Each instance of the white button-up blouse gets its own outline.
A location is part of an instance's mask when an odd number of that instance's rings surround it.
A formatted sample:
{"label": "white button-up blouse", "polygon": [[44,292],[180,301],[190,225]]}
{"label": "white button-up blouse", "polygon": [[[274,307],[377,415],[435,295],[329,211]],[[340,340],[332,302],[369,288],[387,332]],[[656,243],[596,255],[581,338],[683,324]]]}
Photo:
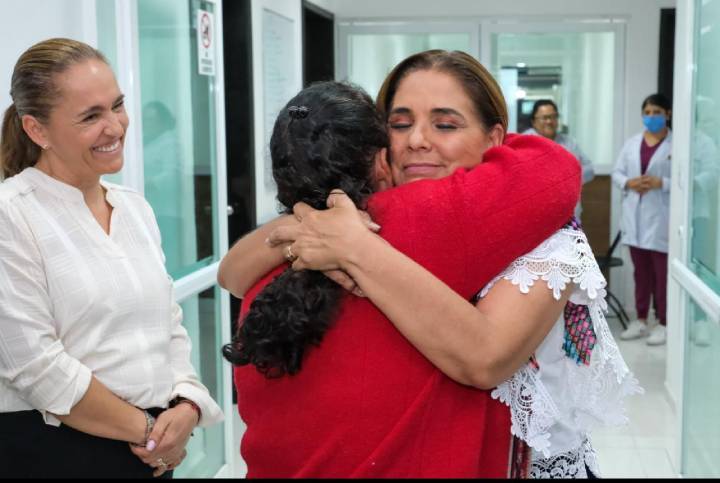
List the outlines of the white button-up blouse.
{"label": "white button-up blouse", "polygon": [[201,426],[206,426],[222,420],[222,412],[199,379],[190,362],[191,342],[182,324],[182,310],[175,300],[172,281],[165,269],[159,231],[151,207],[140,194],[123,187],[102,181],[108,203],[113,206],[109,236],[101,227],[88,208],[80,191],[33,168],[28,169],[0,184],[0,413],[36,409],[41,411],[49,424],[60,425],[51,414],[66,415],[83,397],[93,375],[120,398],[140,408],[166,407],[171,399],[179,395],[195,401],[202,410]]}

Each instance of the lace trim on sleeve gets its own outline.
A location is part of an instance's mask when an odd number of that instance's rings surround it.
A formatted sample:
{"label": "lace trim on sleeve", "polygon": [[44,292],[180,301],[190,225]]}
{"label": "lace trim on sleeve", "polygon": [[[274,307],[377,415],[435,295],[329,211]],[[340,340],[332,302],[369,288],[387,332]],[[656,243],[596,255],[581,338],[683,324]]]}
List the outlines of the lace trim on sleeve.
{"label": "lace trim on sleeve", "polygon": [[550,448],[550,434],[548,430],[559,417],[560,410],[537,377],[536,370],[529,364],[527,364],[507,380],[492,391],[491,396],[505,404],[511,408],[511,433],[526,442],[533,450],[546,451]]}
{"label": "lace trim on sleeve", "polygon": [[[481,291],[478,297],[483,297],[499,279],[509,280],[526,294],[538,279],[545,281],[557,300],[568,284],[574,283],[570,297],[571,304],[587,306],[583,313],[591,320],[593,346],[576,343],[582,339],[568,340],[567,333],[564,341],[566,345],[557,349],[569,356],[560,362],[566,365],[567,378],[563,382],[562,394],[552,394],[555,389],[542,382],[542,370],[527,364],[492,392],[492,396],[510,406],[512,422],[511,432],[547,458],[567,451],[552,447],[551,432],[554,424],[562,420],[582,434],[597,426],[623,424],[627,422],[623,401],[626,396],[643,391],[626,365],[607,325],[604,314],[607,309],[605,282],[583,232],[571,226],[561,229],[530,253],[518,259]],[[566,324],[562,317],[558,323]]]}
{"label": "lace trim on sleeve", "polygon": [[536,280],[541,279],[546,282],[556,300],[560,298],[568,283],[575,283],[582,293],[576,297],[575,303],[598,301],[606,311],[605,292],[605,281],[598,267],[591,249],[583,232],[572,228],[563,228],[542,243],[531,252],[514,261],[506,270],[492,280],[479,294],[479,298],[483,298],[499,279],[509,280],[520,289],[521,293],[527,293]]}

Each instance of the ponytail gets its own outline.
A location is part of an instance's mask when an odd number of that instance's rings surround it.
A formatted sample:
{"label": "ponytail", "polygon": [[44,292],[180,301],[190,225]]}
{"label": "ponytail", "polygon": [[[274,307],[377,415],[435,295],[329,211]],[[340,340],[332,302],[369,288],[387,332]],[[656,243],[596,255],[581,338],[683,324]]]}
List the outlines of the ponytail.
{"label": "ponytail", "polygon": [[19,173],[28,167],[34,166],[40,155],[40,149],[28,136],[22,127],[22,123],[14,103],[5,111],[2,123],[2,129],[0,132],[0,178],[6,179]]}
{"label": "ponytail", "polygon": [[23,129],[21,119],[25,115],[31,115],[41,123],[46,123],[61,93],[57,85],[57,75],[66,71],[75,64],[89,60],[97,60],[108,64],[102,53],[87,44],[70,39],[54,38],[37,43],[21,54],[14,68],[11,83],[10,95],[13,102],[4,114],[0,136],[0,177],[7,178],[18,174],[26,168],[36,165],[42,149],[32,141]]}

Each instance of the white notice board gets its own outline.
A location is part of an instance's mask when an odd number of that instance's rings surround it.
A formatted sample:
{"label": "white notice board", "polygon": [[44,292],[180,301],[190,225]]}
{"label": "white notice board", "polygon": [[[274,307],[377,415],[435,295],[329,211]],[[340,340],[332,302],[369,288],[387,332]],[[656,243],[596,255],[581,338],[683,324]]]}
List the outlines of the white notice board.
{"label": "white notice board", "polygon": [[279,112],[293,96],[297,94],[295,66],[294,20],[267,9],[263,9],[262,18],[263,26],[262,30],[263,34],[263,79],[265,150],[264,163],[264,181],[267,188],[274,189],[275,185],[272,175],[272,170],[269,146],[274,124]]}

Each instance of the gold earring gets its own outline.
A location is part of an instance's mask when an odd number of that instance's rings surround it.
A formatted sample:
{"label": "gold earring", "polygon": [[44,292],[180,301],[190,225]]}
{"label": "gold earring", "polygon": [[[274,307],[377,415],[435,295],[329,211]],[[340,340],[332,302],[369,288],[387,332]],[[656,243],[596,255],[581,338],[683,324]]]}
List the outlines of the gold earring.
{"label": "gold earring", "polygon": [[47,145],[43,145],[42,148],[43,150],[47,150],[49,149],[49,145],[45,144]]}

